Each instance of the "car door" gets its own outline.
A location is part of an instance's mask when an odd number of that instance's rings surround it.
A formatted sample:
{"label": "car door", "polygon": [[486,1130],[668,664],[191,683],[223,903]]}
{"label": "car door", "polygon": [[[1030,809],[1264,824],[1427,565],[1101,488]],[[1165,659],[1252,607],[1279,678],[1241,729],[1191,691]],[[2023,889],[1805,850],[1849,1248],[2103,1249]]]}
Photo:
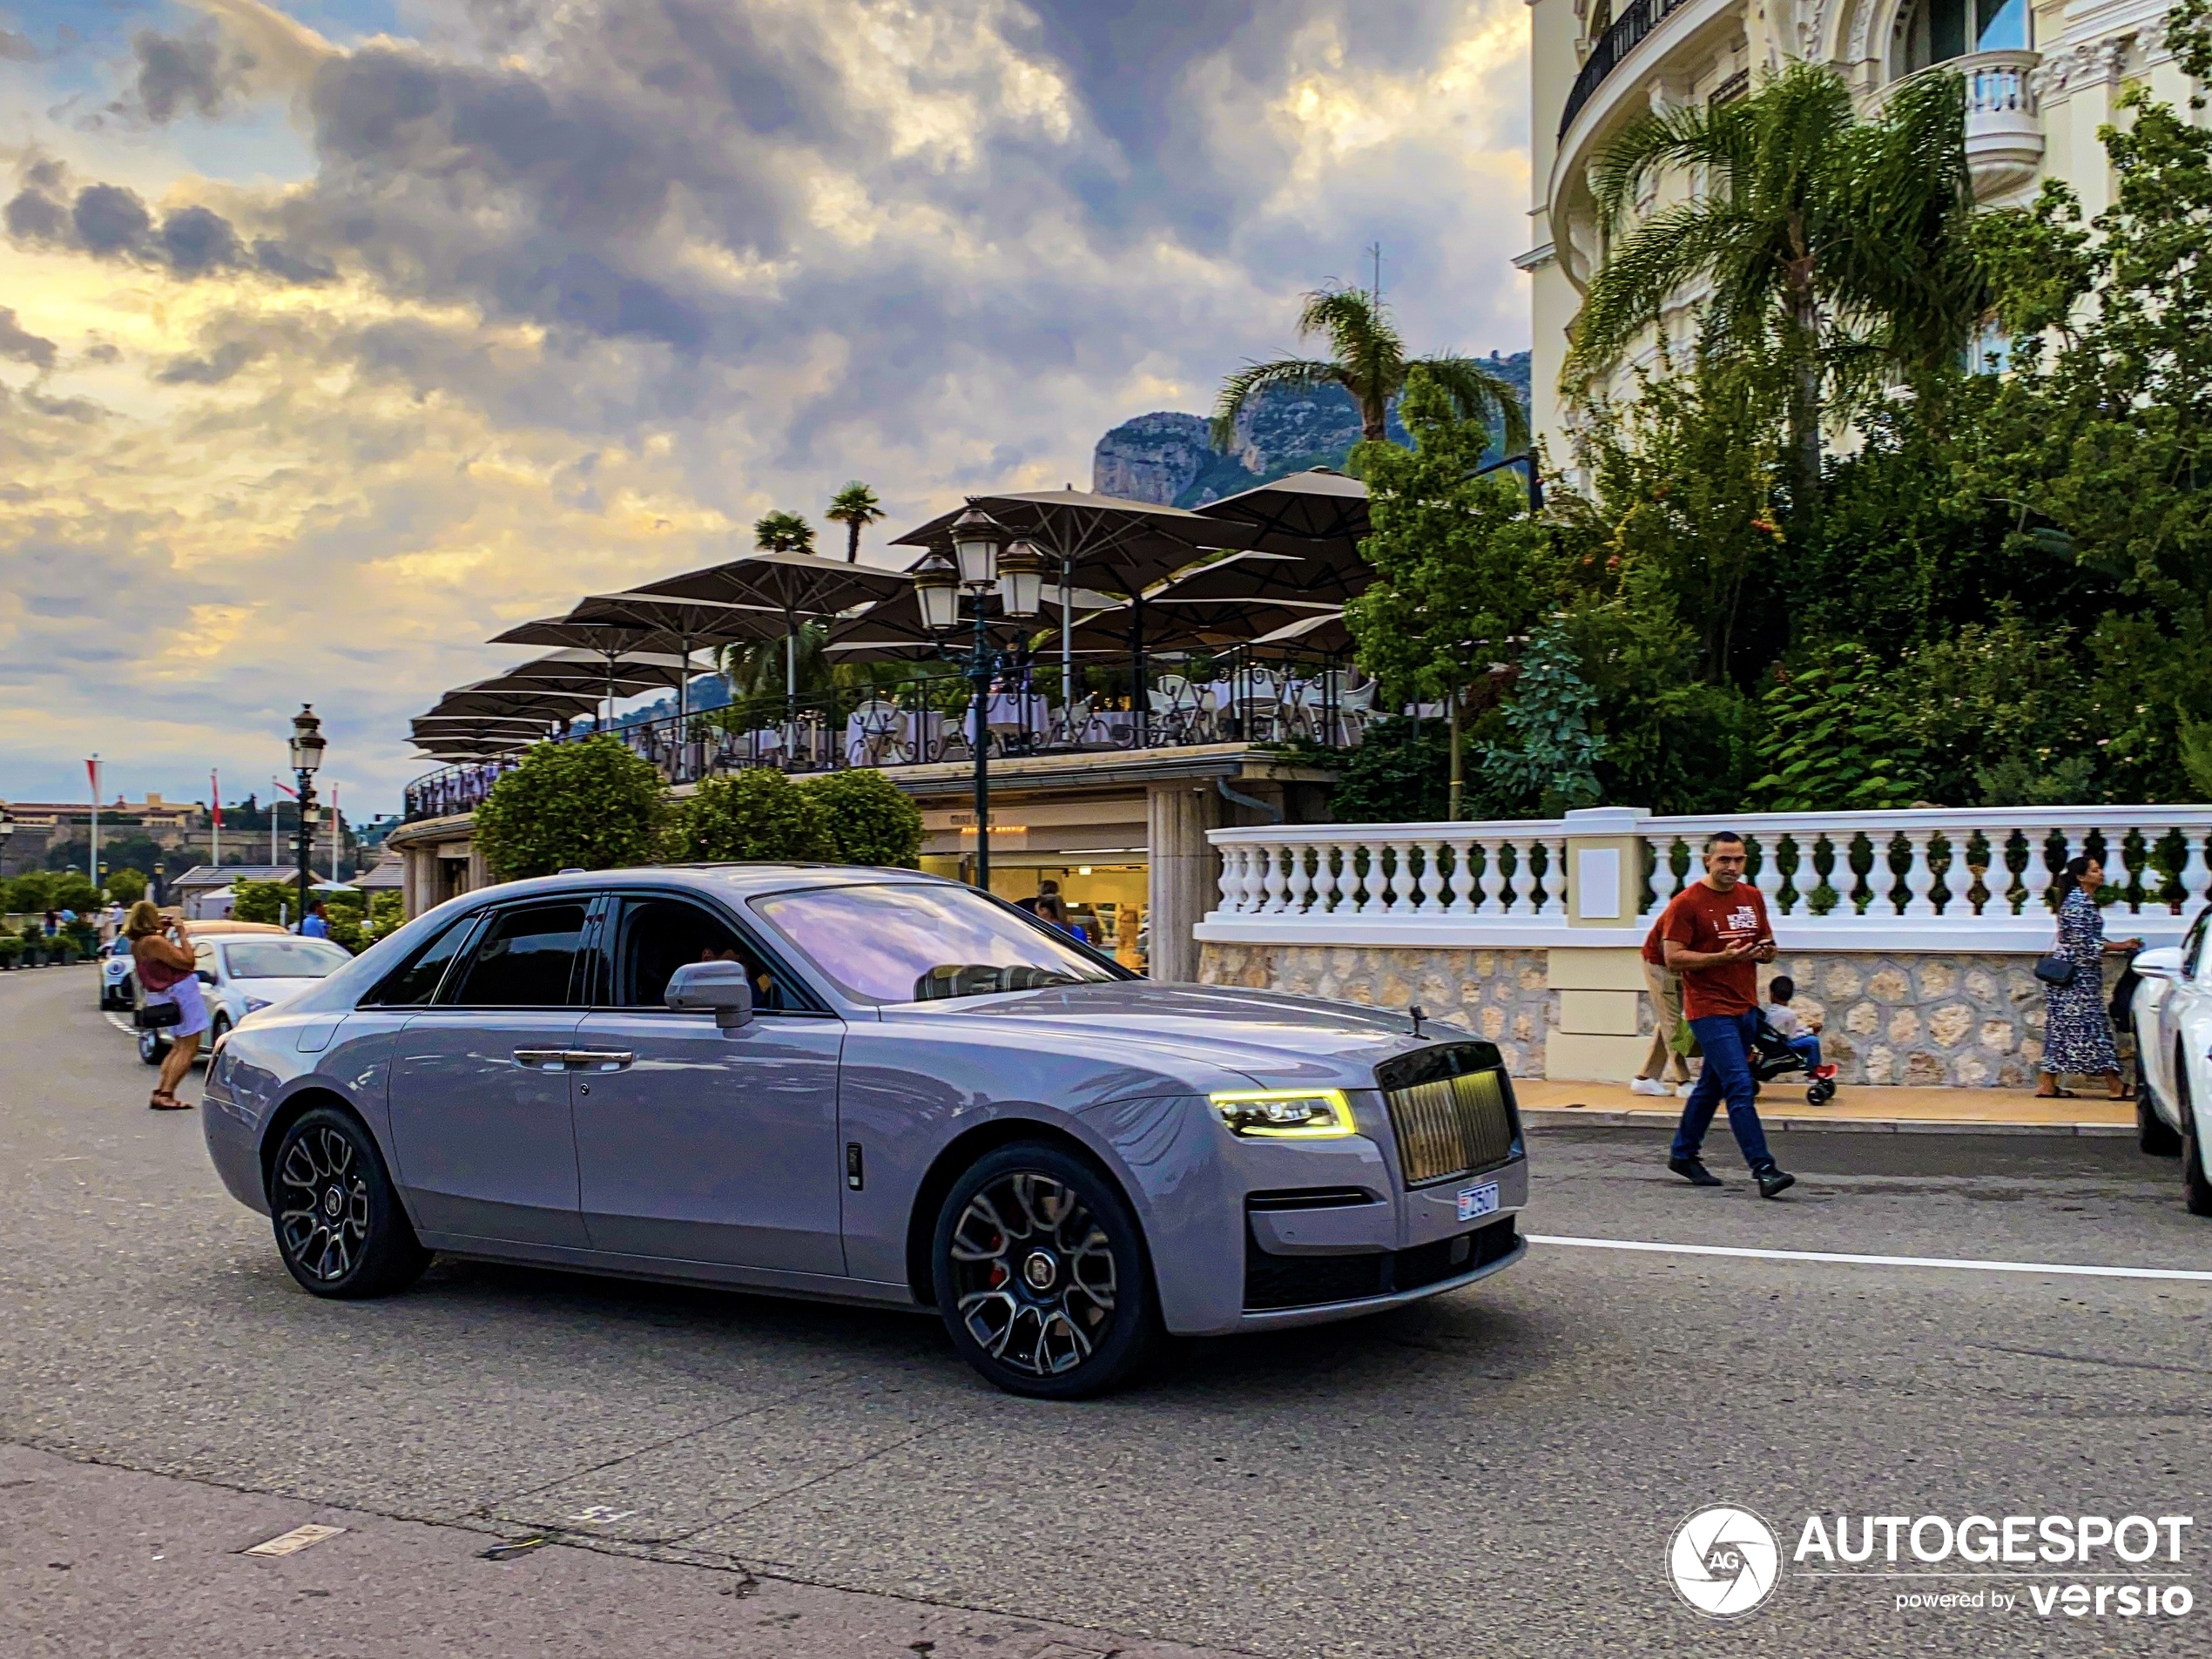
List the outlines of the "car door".
{"label": "car door", "polygon": [[2178,1107],[2177,1082],[2173,1074],[2177,1050],[2185,1053],[2190,1046],[2188,1033],[2202,1026],[2212,1011],[2212,952],[2206,951],[2208,925],[2212,923],[2212,906],[2208,906],[2193,922],[2182,942],[2180,971],[2164,988],[2157,1008],[2155,1073],[2161,1099]]}
{"label": "car door", "polygon": [[388,1105],[401,1177],[420,1231],[455,1238],[581,1248],[588,1243],[580,1212],[568,1055],[582,1014],[582,943],[592,897],[582,894],[502,906],[484,912],[427,1008],[408,1018],[394,1040]]}
{"label": "car door", "polygon": [[[604,988],[576,1033],[577,1139],[585,1221],[594,1248],[623,1254],[813,1274],[845,1273],[840,1231],[843,1165],[838,1135],[836,1083],[845,1027],[729,917],[688,896],[638,893],[618,896],[602,918],[595,957]],[[711,960],[743,961],[753,968],[757,1014],[750,1023],[725,1031],[707,1014],[672,1013],[663,1000],[668,979],[680,964]]]}

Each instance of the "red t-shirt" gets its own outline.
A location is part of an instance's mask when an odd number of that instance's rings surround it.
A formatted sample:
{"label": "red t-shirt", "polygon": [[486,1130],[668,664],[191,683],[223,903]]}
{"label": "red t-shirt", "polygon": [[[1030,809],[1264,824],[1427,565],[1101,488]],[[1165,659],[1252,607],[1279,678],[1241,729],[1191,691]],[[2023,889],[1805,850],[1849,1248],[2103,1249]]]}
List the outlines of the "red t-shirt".
{"label": "red t-shirt", "polygon": [[[1669,903],[1659,923],[1660,935],[1696,953],[1714,953],[1733,944],[1769,942],[1773,938],[1762,894],[1748,881],[1741,881],[1725,894],[1700,880],[1690,884]],[[1689,1019],[1746,1013],[1759,1006],[1757,978],[1760,965],[1748,955],[1731,963],[1681,971],[1685,1016]]]}
{"label": "red t-shirt", "polygon": [[1649,963],[1663,967],[1665,961],[1662,934],[1666,913],[1662,911],[1661,917],[1655,921],[1643,943],[1641,953],[1642,960]]}

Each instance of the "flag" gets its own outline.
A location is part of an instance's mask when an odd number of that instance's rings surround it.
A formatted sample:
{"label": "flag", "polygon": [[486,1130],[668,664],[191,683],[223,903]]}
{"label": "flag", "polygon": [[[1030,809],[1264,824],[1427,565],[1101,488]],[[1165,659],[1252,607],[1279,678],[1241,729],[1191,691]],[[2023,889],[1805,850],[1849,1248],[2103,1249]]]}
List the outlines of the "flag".
{"label": "flag", "polygon": [[219,830],[222,826],[222,811],[220,804],[219,774],[211,769],[211,805],[212,826]]}
{"label": "flag", "polygon": [[100,787],[98,777],[98,763],[97,759],[89,759],[85,761],[91,799],[96,806],[100,798]]}

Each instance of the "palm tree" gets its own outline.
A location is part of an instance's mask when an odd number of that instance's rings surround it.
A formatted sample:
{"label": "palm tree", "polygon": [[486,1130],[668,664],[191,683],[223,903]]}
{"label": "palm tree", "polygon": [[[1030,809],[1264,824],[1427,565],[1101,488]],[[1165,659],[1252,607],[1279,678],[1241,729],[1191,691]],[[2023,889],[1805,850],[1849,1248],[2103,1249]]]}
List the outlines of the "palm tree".
{"label": "palm tree", "polygon": [[[1973,193],[1965,152],[1963,86],[1957,74],[1923,75],[1898,84],[1873,118],[1859,118],[1846,83],[1827,67],[1797,63],[1747,97],[1716,107],[1693,105],[1640,118],[1601,152],[1592,173],[1597,211],[1612,244],[1586,295],[1561,383],[1571,393],[1615,365],[1686,290],[1704,284],[1700,348],[1774,362],[1788,377],[1793,503],[1804,511],[1818,489],[1823,401],[1956,362],[1987,307],[1987,285],[1967,239]],[[1670,168],[1703,179],[1696,194],[1624,228],[1648,179]]]}
{"label": "palm tree", "polygon": [[753,527],[756,548],[760,551],[811,553],[814,548],[815,532],[802,516],[787,511],[775,510],[758,520]]}
{"label": "palm tree", "polygon": [[847,563],[857,563],[861,534],[865,527],[887,516],[876,493],[864,482],[853,480],[835,494],[824,516],[830,521],[846,524],[848,537]]}
{"label": "palm tree", "polygon": [[1224,381],[1213,416],[1211,433],[1215,448],[1226,452],[1234,443],[1236,420],[1251,398],[1264,388],[1278,386],[1310,389],[1334,385],[1348,391],[1359,408],[1365,441],[1385,442],[1389,407],[1405,386],[1409,371],[1420,367],[1446,393],[1460,419],[1501,420],[1507,454],[1520,453],[1529,443],[1526,414],[1510,384],[1475,360],[1449,354],[1408,361],[1402,339],[1379,299],[1357,288],[1327,288],[1308,293],[1298,325],[1300,339],[1326,335],[1333,355],[1326,360],[1289,360],[1249,364]]}

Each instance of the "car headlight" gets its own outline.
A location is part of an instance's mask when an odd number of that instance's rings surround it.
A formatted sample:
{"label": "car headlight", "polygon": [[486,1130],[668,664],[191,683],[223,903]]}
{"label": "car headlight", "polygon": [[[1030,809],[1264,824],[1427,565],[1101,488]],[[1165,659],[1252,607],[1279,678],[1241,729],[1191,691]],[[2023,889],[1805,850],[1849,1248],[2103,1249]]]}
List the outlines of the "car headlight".
{"label": "car headlight", "polygon": [[1255,1138],[1320,1139],[1349,1137],[1358,1132],[1346,1096],[1339,1089],[1217,1092],[1210,1096],[1211,1103],[1233,1134]]}
{"label": "car headlight", "polygon": [[246,1013],[252,1014],[272,1005],[270,1000],[258,998],[249,995],[245,1000]]}

